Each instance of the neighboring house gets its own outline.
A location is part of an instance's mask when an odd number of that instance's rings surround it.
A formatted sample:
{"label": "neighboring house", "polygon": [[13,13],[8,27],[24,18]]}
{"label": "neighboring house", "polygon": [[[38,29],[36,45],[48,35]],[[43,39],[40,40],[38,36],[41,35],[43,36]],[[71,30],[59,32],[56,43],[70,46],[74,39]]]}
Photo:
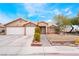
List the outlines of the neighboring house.
{"label": "neighboring house", "polygon": [[5,26],[4,25],[0,23],[0,34],[5,34]]}
{"label": "neighboring house", "polygon": [[5,23],[6,29],[6,34],[8,35],[12,35],[10,34],[14,35],[18,35],[17,34],[21,35],[25,35],[25,29],[24,24],[26,24],[28,22],[22,19],[23,18],[19,18],[15,20],[6,24]]}
{"label": "neighboring house", "polygon": [[18,35],[16,34],[23,35],[33,35],[35,30],[35,27],[38,25],[41,29],[41,34],[51,34],[55,33],[54,27],[56,26],[52,25],[49,26],[49,24],[43,21],[35,23],[23,20],[24,19],[20,18],[18,19],[17,19],[13,21],[6,24],[5,23],[6,31],[7,36],[8,35],[12,35],[10,34],[14,35]]}
{"label": "neighboring house", "polygon": [[57,31],[55,31],[56,26],[52,25],[50,26],[48,26],[47,29],[47,34],[53,34]]}

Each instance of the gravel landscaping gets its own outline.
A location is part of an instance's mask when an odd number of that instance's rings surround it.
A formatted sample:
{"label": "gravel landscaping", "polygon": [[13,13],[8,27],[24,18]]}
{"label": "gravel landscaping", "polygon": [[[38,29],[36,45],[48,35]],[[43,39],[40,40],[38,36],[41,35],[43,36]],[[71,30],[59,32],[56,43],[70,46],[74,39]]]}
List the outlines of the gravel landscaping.
{"label": "gravel landscaping", "polygon": [[59,46],[66,45],[73,45],[74,42],[76,38],[79,38],[79,36],[75,35],[71,35],[67,34],[63,35],[64,34],[48,34],[47,37],[51,45],[55,45]]}

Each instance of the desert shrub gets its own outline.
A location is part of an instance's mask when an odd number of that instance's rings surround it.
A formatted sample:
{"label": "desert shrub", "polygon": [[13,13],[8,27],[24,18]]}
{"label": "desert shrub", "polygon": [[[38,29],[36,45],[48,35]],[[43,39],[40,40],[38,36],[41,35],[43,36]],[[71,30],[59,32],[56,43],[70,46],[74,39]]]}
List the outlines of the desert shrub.
{"label": "desert shrub", "polygon": [[35,41],[40,42],[40,37],[41,33],[40,28],[38,25],[35,29],[34,40]]}
{"label": "desert shrub", "polygon": [[78,37],[75,41],[76,42],[74,43],[79,45],[79,39]]}
{"label": "desert shrub", "polygon": [[41,33],[40,27],[37,26],[35,29],[35,33]]}
{"label": "desert shrub", "polygon": [[40,42],[40,33],[35,33],[34,36],[34,41]]}

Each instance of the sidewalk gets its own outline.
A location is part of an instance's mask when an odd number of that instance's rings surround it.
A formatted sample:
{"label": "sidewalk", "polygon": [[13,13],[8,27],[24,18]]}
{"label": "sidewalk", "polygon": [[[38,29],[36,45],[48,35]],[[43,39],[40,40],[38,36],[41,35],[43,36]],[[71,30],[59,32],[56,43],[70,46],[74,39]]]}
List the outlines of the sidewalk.
{"label": "sidewalk", "polygon": [[17,55],[45,55],[43,56],[48,55],[78,55],[79,57],[79,49],[75,47],[62,46],[53,46],[49,47],[24,47],[24,49],[20,52],[21,53]]}
{"label": "sidewalk", "polygon": [[46,35],[44,34],[42,34],[41,37],[42,46],[46,47],[47,46],[51,46],[50,42],[48,40]]}

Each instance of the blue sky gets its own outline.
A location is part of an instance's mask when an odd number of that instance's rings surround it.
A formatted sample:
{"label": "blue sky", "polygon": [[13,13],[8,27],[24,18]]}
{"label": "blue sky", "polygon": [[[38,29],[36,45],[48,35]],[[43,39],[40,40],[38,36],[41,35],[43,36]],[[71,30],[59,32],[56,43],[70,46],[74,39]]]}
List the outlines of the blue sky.
{"label": "blue sky", "polygon": [[76,16],[76,15],[79,11],[79,6],[78,8],[79,4],[73,3],[67,4],[69,3],[23,3],[25,4],[21,3],[0,3],[0,23],[6,23],[17,19],[18,18],[22,18],[26,20],[35,22],[39,21],[43,21],[50,22],[52,21],[54,15],[62,14],[70,17]]}

